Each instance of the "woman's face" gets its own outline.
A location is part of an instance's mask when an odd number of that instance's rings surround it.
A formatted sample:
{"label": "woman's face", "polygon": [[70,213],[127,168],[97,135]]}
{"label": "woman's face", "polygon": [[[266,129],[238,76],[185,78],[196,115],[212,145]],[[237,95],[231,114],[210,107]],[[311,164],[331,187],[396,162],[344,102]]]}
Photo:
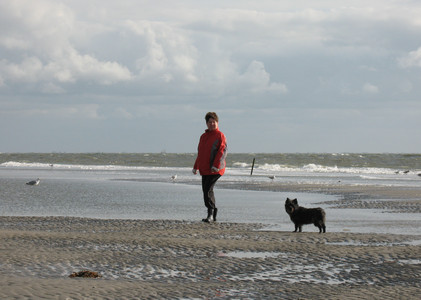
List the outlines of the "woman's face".
{"label": "woman's face", "polygon": [[207,126],[209,131],[214,131],[212,130],[218,129],[218,123],[215,119],[211,118],[210,118],[207,123]]}

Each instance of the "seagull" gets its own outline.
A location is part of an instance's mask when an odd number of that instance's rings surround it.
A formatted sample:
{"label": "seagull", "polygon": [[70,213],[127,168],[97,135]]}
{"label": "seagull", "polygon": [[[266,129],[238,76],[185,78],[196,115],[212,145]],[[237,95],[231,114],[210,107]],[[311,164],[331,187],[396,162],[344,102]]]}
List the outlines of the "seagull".
{"label": "seagull", "polygon": [[40,181],[40,180],[38,177],[37,180],[30,181],[25,184],[29,185],[39,185]]}
{"label": "seagull", "polygon": [[175,181],[177,177],[177,175],[172,175],[174,176],[171,176],[172,181]]}
{"label": "seagull", "polygon": [[276,177],[275,175],[274,175],[270,176],[267,177],[273,181]]}

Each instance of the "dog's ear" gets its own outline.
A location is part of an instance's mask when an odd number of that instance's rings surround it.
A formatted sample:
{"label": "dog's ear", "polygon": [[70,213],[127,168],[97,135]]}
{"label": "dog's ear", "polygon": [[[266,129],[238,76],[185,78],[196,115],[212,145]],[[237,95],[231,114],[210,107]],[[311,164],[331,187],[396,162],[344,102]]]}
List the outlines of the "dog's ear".
{"label": "dog's ear", "polygon": [[297,198],[296,198],[292,200],[293,205],[294,204],[298,204]]}
{"label": "dog's ear", "polygon": [[286,201],[292,201],[287,197]]}

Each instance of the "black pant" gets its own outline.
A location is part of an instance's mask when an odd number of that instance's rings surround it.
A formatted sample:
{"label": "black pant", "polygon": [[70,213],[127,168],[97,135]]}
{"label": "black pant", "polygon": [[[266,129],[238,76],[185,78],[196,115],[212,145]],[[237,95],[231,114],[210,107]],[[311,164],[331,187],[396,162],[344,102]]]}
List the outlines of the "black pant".
{"label": "black pant", "polygon": [[202,178],[202,187],[204,199],[205,206],[209,209],[214,209],[216,208],[215,203],[215,199],[213,190],[214,186],[217,181],[221,176],[222,175],[217,174],[215,175],[203,175]]}

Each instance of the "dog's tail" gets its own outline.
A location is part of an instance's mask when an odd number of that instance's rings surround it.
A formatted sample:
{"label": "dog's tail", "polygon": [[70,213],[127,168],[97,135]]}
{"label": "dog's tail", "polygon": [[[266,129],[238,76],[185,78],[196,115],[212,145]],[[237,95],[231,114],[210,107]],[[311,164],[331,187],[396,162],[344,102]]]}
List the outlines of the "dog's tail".
{"label": "dog's tail", "polygon": [[325,211],[321,208],[320,207],[321,218],[320,223],[321,223],[319,227],[320,233],[323,232],[325,233],[326,231],[326,215]]}
{"label": "dog's tail", "polygon": [[319,208],[320,210],[323,223],[326,223],[326,214],[324,210],[325,209]]}

